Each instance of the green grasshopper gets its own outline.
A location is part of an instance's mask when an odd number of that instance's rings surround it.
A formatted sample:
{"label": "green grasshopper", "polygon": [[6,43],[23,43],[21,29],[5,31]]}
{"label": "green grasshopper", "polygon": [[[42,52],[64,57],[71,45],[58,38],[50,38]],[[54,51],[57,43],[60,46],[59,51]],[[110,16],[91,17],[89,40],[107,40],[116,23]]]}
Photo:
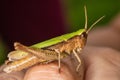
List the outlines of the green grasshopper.
{"label": "green grasshopper", "polygon": [[[77,72],[81,64],[81,61],[77,53],[81,51],[84,47],[86,43],[87,39],[87,35],[88,33],[94,25],[104,18],[104,16],[100,18],[91,25],[89,29],[87,29],[87,12],[86,7],[84,7],[85,13],[85,29],[79,29],[78,31],[66,34],[50,39],[36,44],[29,47],[23,45],[19,43],[16,43],[14,44],[16,51],[13,51],[9,53],[8,58],[9,56],[9,61],[13,61],[12,63],[8,64],[8,66],[3,70],[6,72],[11,72],[12,70],[13,69],[17,71],[17,67],[21,66],[23,63],[26,64],[30,64],[26,66],[19,69],[20,70],[29,66],[33,65],[37,63],[49,62],[51,61],[58,60],[59,68],[60,70],[60,59],[61,59],[71,54],[72,53],[74,54],[76,58],[79,63],[76,69]],[[28,63],[31,62],[33,60],[36,62],[32,63]],[[21,63],[22,63],[22,64],[18,64]],[[24,62],[23,61],[24,58]],[[20,54],[21,53],[23,54]],[[13,68],[10,68],[11,67]]]}

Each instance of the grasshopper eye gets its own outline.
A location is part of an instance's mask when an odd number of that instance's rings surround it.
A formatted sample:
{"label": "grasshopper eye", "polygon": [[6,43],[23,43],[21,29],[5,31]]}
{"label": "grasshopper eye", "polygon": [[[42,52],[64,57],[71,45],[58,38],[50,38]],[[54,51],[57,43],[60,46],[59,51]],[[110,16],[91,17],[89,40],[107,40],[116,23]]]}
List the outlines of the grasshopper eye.
{"label": "grasshopper eye", "polygon": [[81,38],[83,38],[87,39],[87,34],[88,33],[84,32],[81,34]]}

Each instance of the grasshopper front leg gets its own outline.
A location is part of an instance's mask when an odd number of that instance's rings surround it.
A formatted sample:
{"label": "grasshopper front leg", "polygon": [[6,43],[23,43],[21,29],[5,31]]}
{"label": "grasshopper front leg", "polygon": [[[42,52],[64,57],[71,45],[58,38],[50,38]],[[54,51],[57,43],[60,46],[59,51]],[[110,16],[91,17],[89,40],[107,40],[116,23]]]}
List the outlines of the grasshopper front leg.
{"label": "grasshopper front leg", "polygon": [[77,73],[79,69],[81,64],[81,60],[76,51],[74,50],[73,49],[73,53],[79,63],[76,68]]}

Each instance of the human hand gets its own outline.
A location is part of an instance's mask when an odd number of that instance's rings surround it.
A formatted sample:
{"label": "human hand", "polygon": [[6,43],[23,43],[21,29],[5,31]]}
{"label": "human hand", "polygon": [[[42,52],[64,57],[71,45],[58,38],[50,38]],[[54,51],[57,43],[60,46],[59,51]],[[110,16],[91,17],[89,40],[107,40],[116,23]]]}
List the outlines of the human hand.
{"label": "human hand", "polygon": [[[76,64],[77,65],[77,63],[75,63],[70,58],[67,58],[66,60],[64,60],[64,63],[61,65],[61,73],[58,72],[58,65],[57,65],[57,62],[51,63],[50,64],[45,64],[45,65],[37,65],[29,69],[28,69],[27,73],[25,74],[24,80],[119,80],[120,79],[120,52],[119,51],[117,51],[111,48],[106,48],[105,47],[103,48],[103,47],[86,47],[85,50],[83,51],[84,54],[81,54],[82,57],[83,57],[85,64],[85,66],[83,67],[83,65],[81,66],[82,68],[80,69],[79,73],[77,73],[75,72],[75,67],[74,64]],[[22,78],[21,77],[23,77],[23,73],[20,72],[17,72],[17,74],[14,73],[11,73],[9,76],[11,76],[12,75],[13,76],[14,75],[15,76],[14,78],[17,78],[17,80],[21,80]],[[8,78],[7,79],[2,79],[1,77],[0,80],[8,80]],[[16,76],[20,77],[21,79],[18,79]],[[9,77],[5,75],[5,73],[4,73],[5,77]],[[85,75],[83,71],[84,71],[85,68]],[[83,76],[84,76],[84,79],[80,79],[83,78]],[[22,76],[20,76],[22,74]],[[3,74],[0,74],[3,75]],[[15,79],[12,79],[15,80]]]}
{"label": "human hand", "polygon": [[[24,80],[44,80],[119,80],[120,78],[120,50],[120,45],[119,43],[120,39],[119,35],[120,35],[119,31],[120,29],[119,27],[120,25],[117,23],[118,25],[113,25],[113,23],[118,22],[119,22],[120,17],[119,19],[118,17],[117,21],[114,22],[110,24],[109,27],[101,28],[103,29],[98,29],[90,33],[88,37],[88,41],[87,45],[80,55],[80,56],[82,60],[82,64],[78,73],[75,71],[77,63],[75,60],[74,56],[72,54],[72,58],[70,57],[67,58],[62,61],[61,69],[61,73],[58,72],[58,67],[57,62],[54,62],[49,64],[41,65],[37,65],[31,68],[29,68],[24,77],[22,76],[20,77],[24,78]],[[9,79],[4,79],[7,80]],[[23,72],[22,74],[24,74]]]}
{"label": "human hand", "polygon": [[[31,79],[37,77],[38,78],[42,77],[46,77],[48,78],[43,80],[49,80],[49,79],[53,80],[50,74],[62,75],[63,76],[64,74],[64,77],[53,76],[53,78],[56,78],[62,80],[82,80],[84,76],[84,80],[119,80],[120,78],[120,52],[116,50],[120,50],[120,44],[119,46],[120,36],[119,38],[120,32],[119,34],[120,29],[119,25],[120,19],[120,15],[118,15],[116,19],[109,24],[109,27],[107,27],[95,30],[95,31],[90,33],[88,37],[88,43],[86,47],[83,51],[81,55],[79,55],[83,58],[82,60],[85,65],[83,63],[82,65],[79,73],[76,73],[75,70],[75,66],[72,65],[77,65],[77,63],[72,62],[71,59],[68,59],[63,62],[67,64],[68,65],[64,65],[63,63],[62,70],[65,72],[57,73],[56,74],[57,65],[53,64],[48,64],[46,68],[44,69],[40,66],[34,67],[28,71],[25,77],[25,80],[35,80],[33,79]],[[47,72],[48,68],[50,69],[51,67],[49,66],[55,66],[56,68],[50,73]],[[41,69],[45,71],[47,73],[43,75],[44,71],[43,73],[41,72],[40,73],[37,71],[41,71],[42,70]],[[33,76],[32,78],[30,76],[32,75],[36,75],[35,77]],[[34,72],[38,73],[39,75],[34,74]],[[66,72],[67,72],[67,74],[63,73]],[[85,72],[84,70],[85,68]]]}

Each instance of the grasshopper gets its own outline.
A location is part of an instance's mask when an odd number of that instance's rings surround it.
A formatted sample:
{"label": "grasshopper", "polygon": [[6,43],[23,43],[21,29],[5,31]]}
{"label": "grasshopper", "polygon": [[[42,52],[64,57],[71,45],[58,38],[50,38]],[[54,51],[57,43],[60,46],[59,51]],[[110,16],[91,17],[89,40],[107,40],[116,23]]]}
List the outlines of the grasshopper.
{"label": "grasshopper", "polygon": [[58,60],[59,68],[60,70],[60,60],[65,57],[66,57],[72,53],[73,53],[79,63],[77,66],[76,70],[77,72],[81,64],[81,61],[77,53],[81,51],[84,47],[86,43],[87,39],[88,32],[89,32],[94,25],[104,18],[104,16],[100,18],[91,25],[89,29],[87,29],[87,13],[86,6],[84,6],[85,14],[85,28],[83,29],[79,29],[78,31],[66,34],[50,39],[33,45],[29,47],[23,45],[19,43],[14,43],[15,51],[10,52],[8,55],[10,63],[8,63],[7,67],[4,68],[4,71],[9,73],[10,72],[14,71],[18,71],[28,67],[32,65],[34,65],[38,63],[50,62],[56,60]]}

